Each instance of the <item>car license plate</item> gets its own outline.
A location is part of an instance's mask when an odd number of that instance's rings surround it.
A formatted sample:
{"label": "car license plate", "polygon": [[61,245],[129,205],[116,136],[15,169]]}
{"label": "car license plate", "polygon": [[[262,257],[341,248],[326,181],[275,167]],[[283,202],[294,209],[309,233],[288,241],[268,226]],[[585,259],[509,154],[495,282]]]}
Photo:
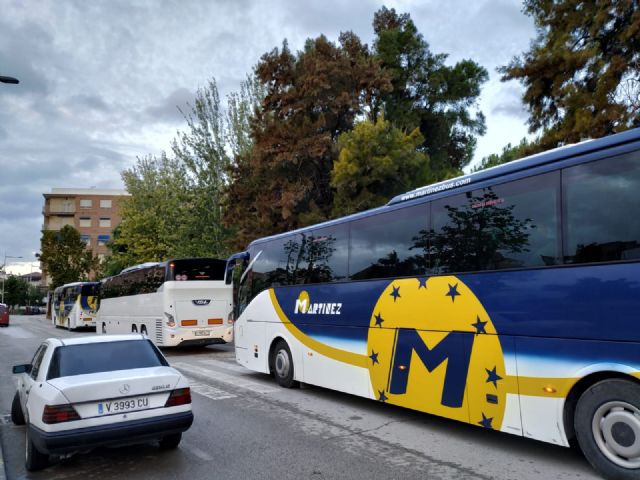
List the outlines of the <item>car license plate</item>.
{"label": "car license plate", "polygon": [[205,330],[196,330],[193,332],[195,336],[209,336],[209,331]]}
{"label": "car license plate", "polygon": [[114,414],[131,411],[142,410],[149,407],[149,399],[146,395],[142,397],[128,398],[127,399],[107,401],[98,403],[97,407],[99,415],[105,415]]}

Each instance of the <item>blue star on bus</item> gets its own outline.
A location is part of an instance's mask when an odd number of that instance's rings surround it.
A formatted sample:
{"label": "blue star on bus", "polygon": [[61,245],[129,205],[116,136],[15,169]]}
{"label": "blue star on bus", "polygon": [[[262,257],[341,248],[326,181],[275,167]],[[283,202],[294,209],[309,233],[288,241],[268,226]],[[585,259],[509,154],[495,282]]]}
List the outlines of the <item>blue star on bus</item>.
{"label": "blue star on bus", "polygon": [[372,360],[372,365],[379,363],[378,356],[379,354],[372,350],[372,354],[368,357]]}
{"label": "blue star on bus", "polygon": [[427,289],[427,282],[428,278],[426,277],[422,278],[418,278],[419,284],[419,289],[423,288]]}
{"label": "blue star on bus", "polygon": [[379,401],[384,402],[388,399],[384,392],[384,390],[380,391],[378,391],[379,395]]}
{"label": "blue star on bus", "polygon": [[486,334],[485,327],[485,326],[488,322],[489,321],[482,322],[479,317],[478,315],[476,323],[470,325],[477,329],[476,334]]}
{"label": "blue star on bus", "polygon": [[492,423],[493,417],[487,418],[484,413],[482,413],[482,420],[477,423],[485,428],[492,429],[493,429]]}
{"label": "blue star on bus", "polygon": [[375,325],[381,327],[384,320],[381,316],[380,312],[379,314],[375,315]]}
{"label": "blue star on bus", "polygon": [[488,377],[486,381],[486,383],[493,383],[496,389],[497,387],[497,382],[503,379],[496,372],[497,368],[495,365],[492,370],[490,370],[486,368],[485,369],[488,375]]}
{"label": "blue star on bus", "polygon": [[394,299],[394,304],[397,299],[397,298],[401,298],[401,296],[399,292],[400,287],[392,287],[393,289],[392,293],[390,294]]}
{"label": "blue star on bus", "polygon": [[449,292],[444,296],[451,296],[452,302],[454,302],[456,296],[460,296],[461,295],[457,290],[458,286],[457,282],[456,284],[452,286],[453,285],[448,284],[449,288]]}

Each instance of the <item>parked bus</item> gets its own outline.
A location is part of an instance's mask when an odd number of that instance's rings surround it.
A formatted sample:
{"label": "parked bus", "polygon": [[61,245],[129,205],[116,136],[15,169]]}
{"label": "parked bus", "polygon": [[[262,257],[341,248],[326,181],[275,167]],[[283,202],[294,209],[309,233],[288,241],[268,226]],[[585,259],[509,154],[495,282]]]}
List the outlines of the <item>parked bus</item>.
{"label": "parked bus", "polygon": [[640,222],[634,209],[640,206],[640,129],[554,150],[399,195],[380,208],[252,242],[246,251],[230,257],[229,269],[240,264],[235,331],[236,362],[254,371],[273,374],[280,385],[287,387],[304,382],[442,416],[487,428],[566,446],[575,437],[592,465],[607,477],[640,478],[640,267]]}
{"label": "parked bus", "polygon": [[137,332],[147,335],[157,346],[200,345],[231,342],[233,337],[232,300],[232,286],[224,281],[226,261],[222,260],[203,258],[172,260],[159,263],[147,263],[127,268],[117,275],[102,280],[101,297],[97,331],[101,334],[111,334]]}
{"label": "parked bus", "polygon": [[99,300],[99,282],[76,282],[64,285],[55,289],[53,296],[52,322],[54,326],[63,327],[73,330],[82,327],[95,327]]}

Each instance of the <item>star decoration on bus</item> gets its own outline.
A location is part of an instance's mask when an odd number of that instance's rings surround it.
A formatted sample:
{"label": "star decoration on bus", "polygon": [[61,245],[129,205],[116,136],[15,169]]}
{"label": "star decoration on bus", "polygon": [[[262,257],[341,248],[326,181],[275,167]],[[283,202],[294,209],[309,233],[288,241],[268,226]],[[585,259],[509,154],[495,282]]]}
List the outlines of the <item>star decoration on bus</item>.
{"label": "star decoration on bus", "polygon": [[419,284],[418,290],[419,289],[423,288],[427,289],[427,282],[428,278],[426,277],[422,278],[418,278]]}
{"label": "star decoration on bus", "polygon": [[379,395],[379,401],[384,402],[386,402],[388,399],[384,392],[384,390],[380,391],[378,391]]}
{"label": "star decoration on bus", "polygon": [[477,423],[485,428],[492,429],[493,429],[492,423],[493,419],[493,417],[487,418],[484,413],[482,413],[482,420]]}
{"label": "star decoration on bus", "polygon": [[449,288],[449,292],[444,296],[450,296],[453,302],[455,301],[455,297],[461,295],[457,290],[458,286],[457,282],[455,285],[448,284]]}
{"label": "star decoration on bus", "polygon": [[486,371],[488,376],[486,383],[493,383],[496,389],[497,387],[497,382],[503,379],[497,373],[497,367],[494,366],[492,370],[485,368]]}
{"label": "star decoration on bus", "polygon": [[478,315],[476,323],[470,325],[477,329],[476,334],[486,334],[485,327],[485,326],[488,322],[487,321],[483,322],[480,319]]}
{"label": "star decoration on bus", "polygon": [[398,299],[396,298],[401,298],[401,296],[399,292],[400,288],[401,287],[395,287],[394,285],[392,293],[390,295],[394,298],[394,302]]}
{"label": "star decoration on bus", "polygon": [[384,322],[384,319],[382,318],[380,313],[378,313],[378,314],[374,316],[375,320],[375,325],[381,327],[383,322]]}
{"label": "star decoration on bus", "polygon": [[372,350],[372,354],[368,357],[372,360],[372,365],[378,363],[379,363],[378,357],[378,353]]}

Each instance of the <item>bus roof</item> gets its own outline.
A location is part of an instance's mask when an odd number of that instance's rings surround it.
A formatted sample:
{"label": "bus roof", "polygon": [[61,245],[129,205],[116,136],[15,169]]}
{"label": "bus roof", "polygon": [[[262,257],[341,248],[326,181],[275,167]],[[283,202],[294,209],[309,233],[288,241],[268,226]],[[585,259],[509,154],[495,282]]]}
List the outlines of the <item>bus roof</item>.
{"label": "bus roof", "polygon": [[55,291],[60,290],[64,288],[79,286],[96,284],[96,285],[101,283],[98,281],[86,281],[84,282],[74,282],[66,284],[63,285],[56,288]]}
{"label": "bus roof", "polygon": [[453,193],[461,188],[489,180],[520,172],[566,159],[611,148],[640,140],[640,127],[598,139],[592,139],[573,144],[563,146],[480,171],[416,189],[393,197],[386,205],[373,209],[356,213],[340,218],[282,233],[254,240],[250,245],[256,244],[293,234],[315,229],[327,227],[347,221],[369,216],[379,212],[386,211],[391,206],[398,205],[413,200],[419,200],[437,193]]}

